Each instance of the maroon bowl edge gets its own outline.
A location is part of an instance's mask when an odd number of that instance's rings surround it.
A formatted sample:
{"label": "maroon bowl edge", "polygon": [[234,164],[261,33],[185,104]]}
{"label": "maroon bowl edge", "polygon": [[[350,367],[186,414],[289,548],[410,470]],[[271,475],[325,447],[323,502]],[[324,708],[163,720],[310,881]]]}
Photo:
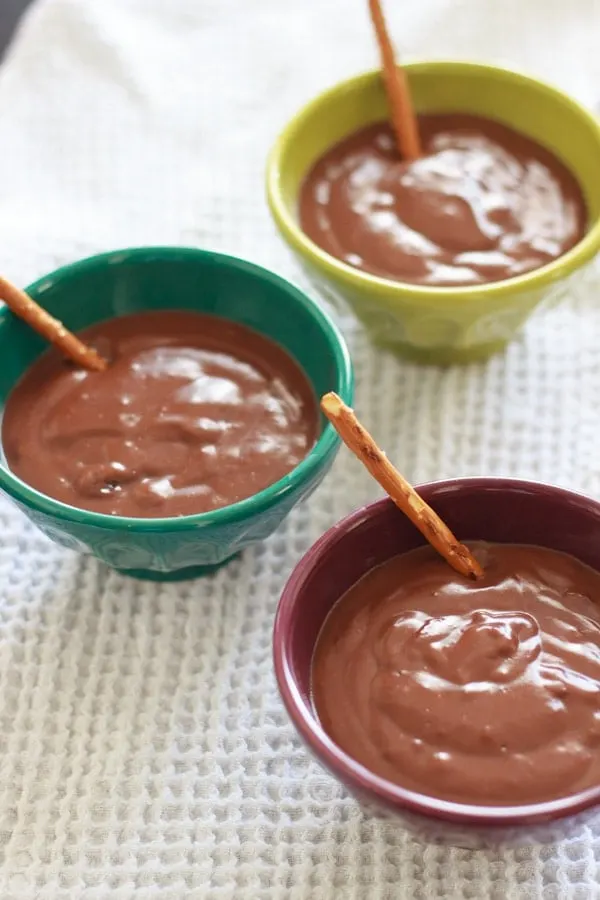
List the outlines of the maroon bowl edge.
{"label": "maroon bowl edge", "polygon": [[[403,810],[442,822],[495,828],[525,826],[555,821],[581,812],[600,803],[600,785],[582,792],[555,800],[521,806],[482,806],[452,802],[411,791],[376,775],[356,761],[335,744],[323,729],[311,707],[305,703],[292,674],[289,661],[290,649],[288,638],[298,596],[306,579],[318,560],[323,558],[354,529],[393,503],[387,496],[355,510],[333,525],[313,544],[296,565],[287,581],[279,601],[273,627],[273,661],[278,688],[287,713],[305,744],[328,770],[354,794],[400,814]],[[512,492],[524,492],[554,497],[567,503],[595,513],[600,521],[600,502],[579,492],[544,483],[523,479],[499,477],[466,477],[429,482],[416,486],[416,490],[428,502],[436,495],[449,490],[483,490],[491,487]]]}

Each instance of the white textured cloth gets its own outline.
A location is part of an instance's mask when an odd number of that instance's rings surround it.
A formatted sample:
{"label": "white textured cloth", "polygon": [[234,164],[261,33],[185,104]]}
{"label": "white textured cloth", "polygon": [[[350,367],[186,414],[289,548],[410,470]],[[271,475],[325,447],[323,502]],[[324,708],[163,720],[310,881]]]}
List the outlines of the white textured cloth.
{"label": "white textured cloth", "polygon": [[[306,754],[278,699],[271,663],[271,629],[277,598],[292,566],[326,526],[378,493],[357,463],[343,452],[324,485],[270,540],[206,580],[164,586],[130,580],[46,541],[6,500],[0,503],[0,896],[2,900],[44,898],[201,898],[205,900],[429,900],[582,899],[600,897],[600,824],[559,845],[476,852],[417,843],[399,825],[371,818]],[[23,284],[64,262],[104,249],[147,243],[182,243],[231,251],[303,280],[272,228],[262,195],[265,154],[280,128],[301,103],[330,83],[377,63],[363,0],[45,0],[32,10],[0,72],[0,241],[2,272]],[[343,321],[357,367],[357,410],[407,476],[414,480],[481,473],[528,476],[600,494],[600,279],[594,272],[573,298],[532,321],[521,340],[487,364],[445,371],[419,368],[373,350],[358,327]],[[388,0],[390,22],[402,55],[490,59],[522,68],[558,83],[592,106],[600,99],[600,6],[597,0]]]}

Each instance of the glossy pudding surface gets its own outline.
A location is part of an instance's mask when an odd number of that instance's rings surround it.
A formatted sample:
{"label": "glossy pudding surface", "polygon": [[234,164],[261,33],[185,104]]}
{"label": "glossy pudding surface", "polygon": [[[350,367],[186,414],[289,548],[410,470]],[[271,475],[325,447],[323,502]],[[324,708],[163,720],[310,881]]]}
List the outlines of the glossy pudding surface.
{"label": "glossy pudding surface", "polygon": [[224,507],[255,494],[290,472],[311,450],[319,433],[319,410],[309,381],[295,360],[277,344],[249,328],[215,316],[181,311],[161,311],[123,316],[91,327],[81,334],[110,361],[105,372],[90,372],[70,365],[54,350],[47,351],[25,374],[7,400],[2,426],[2,443],[8,465],[15,474],[40,491],[69,505],[108,514],[132,517],[169,517],[200,513]]}
{"label": "glossy pudding surface", "polygon": [[414,162],[400,160],[389,123],[380,122],[359,129],[328,150],[310,169],[301,187],[299,202],[300,225],[309,238],[329,254],[356,268],[383,278],[433,287],[469,286],[503,280],[540,268],[573,248],[585,235],[588,218],[582,191],[575,177],[555,155],[536,142],[501,123],[481,117],[457,113],[423,115],[418,118],[424,155]]}
{"label": "glossy pudding surface", "polygon": [[570,556],[537,546],[469,543],[486,572],[478,582],[465,581],[427,546],[393,558],[364,575],[336,604],[326,620],[316,646],[312,668],[313,705],[324,730],[346,752],[372,772],[412,791],[450,801],[485,806],[530,804],[565,797],[600,784],[600,574]]}

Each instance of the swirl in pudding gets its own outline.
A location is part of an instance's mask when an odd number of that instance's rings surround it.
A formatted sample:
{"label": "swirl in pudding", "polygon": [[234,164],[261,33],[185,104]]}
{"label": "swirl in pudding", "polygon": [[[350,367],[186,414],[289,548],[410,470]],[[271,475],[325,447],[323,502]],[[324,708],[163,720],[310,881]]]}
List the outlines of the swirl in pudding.
{"label": "swirl in pudding", "polygon": [[2,424],[2,441],[8,464],[17,476],[43,493],[72,506],[106,514],[142,518],[172,517],[208,512],[243,500],[283,478],[309,453],[319,435],[319,413],[312,386],[297,362],[280,346],[255,330],[220,317],[183,310],[162,310],[122,316],[97,324],[82,333],[87,342],[98,347],[111,364],[102,372],[85,371],[66,363],[55,348],[44,353],[26,372],[8,398]]}
{"label": "swirl in pudding", "polygon": [[368,573],[339,600],[327,619],[318,640],[313,663],[313,701],[323,728],[341,748],[371,771],[410,790],[447,800],[478,805],[522,805],[563,797],[600,784],[600,586],[600,574],[570,556],[539,547],[473,543],[469,545],[485,568],[484,579],[467,583],[427,546],[394,558]]}
{"label": "swirl in pudding", "polygon": [[301,228],[323,250],[349,265],[384,278],[433,287],[470,286],[512,278],[541,267],[569,251],[586,234],[587,214],[582,191],[573,175],[555,155],[536,142],[501,123],[473,115],[454,113],[419,116],[423,156],[411,162],[399,160],[390,124],[378,122],[353,133],[328,150],[309,171],[301,187],[299,209]]}

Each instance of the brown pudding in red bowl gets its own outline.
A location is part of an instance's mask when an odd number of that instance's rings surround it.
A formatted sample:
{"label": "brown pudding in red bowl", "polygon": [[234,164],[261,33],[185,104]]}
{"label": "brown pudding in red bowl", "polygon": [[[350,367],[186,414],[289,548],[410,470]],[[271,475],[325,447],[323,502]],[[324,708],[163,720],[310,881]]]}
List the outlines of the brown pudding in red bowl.
{"label": "brown pudding in red bowl", "polygon": [[600,504],[584,496],[550,486],[514,480],[483,478],[434,483],[417,489],[460,539],[465,540],[485,570],[478,582],[463,579],[429,548],[413,525],[386,499],[361,508],[328,531],[297,565],[283,592],[274,627],[274,662],[281,695],[297,730],[315,756],[369,808],[401,817],[419,836],[468,846],[505,841],[548,841],[572,832],[594,817],[600,788]]}

